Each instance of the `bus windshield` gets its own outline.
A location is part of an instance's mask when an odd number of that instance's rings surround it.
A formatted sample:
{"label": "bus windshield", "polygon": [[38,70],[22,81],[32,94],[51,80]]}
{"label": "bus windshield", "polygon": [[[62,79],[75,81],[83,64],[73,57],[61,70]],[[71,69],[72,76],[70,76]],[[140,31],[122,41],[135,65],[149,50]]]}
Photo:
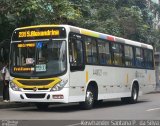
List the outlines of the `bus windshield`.
{"label": "bus windshield", "polygon": [[11,71],[11,75],[15,76],[24,77],[48,77],[55,76],[61,74],[66,71],[66,47],[66,41],[62,40],[52,40],[48,41],[40,41],[32,42],[12,43],[11,46],[11,68],[10,66]]}

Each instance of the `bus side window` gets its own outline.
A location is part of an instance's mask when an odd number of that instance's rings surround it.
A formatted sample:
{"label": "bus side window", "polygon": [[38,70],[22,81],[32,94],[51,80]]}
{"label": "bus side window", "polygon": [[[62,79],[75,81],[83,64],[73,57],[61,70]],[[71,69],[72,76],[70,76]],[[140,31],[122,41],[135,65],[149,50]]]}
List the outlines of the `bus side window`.
{"label": "bus side window", "polygon": [[146,49],[144,51],[145,63],[145,67],[151,69],[153,68],[153,51]]}
{"label": "bus side window", "polygon": [[101,65],[106,65],[111,64],[111,55],[110,51],[109,42],[103,41],[105,40],[99,40],[98,38],[98,44],[99,56],[99,60]]}
{"label": "bus side window", "polygon": [[144,67],[145,63],[144,65],[144,50],[140,48],[136,48],[135,62],[136,66],[139,67]]}
{"label": "bus side window", "polygon": [[133,50],[132,46],[125,45],[124,47],[125,53],[125,65],[128,66],[133,66],[133,65],[134,61],[133,63],[134,59]]}
{"label": "bus side window", "polygon": [[97,55],[98,57],[97,48],[96,40],[94,38],[86,37],[85,36],[85,40],[86,54],[86,60],[88,64],[98,64],[98,58]]}
{"label": "bus side window", "polygon": [[84,68],[84,60],[83,49],[83,45],[81,40],[76,38],[77,37],[71,37],[69,41],[69,57],[71,69],[71,71],[78,70],[83,70]]}
{"label": "bus side window", "polygon": [[115,44],[112,44],[113,60],[113,64],[116,65],[123,66],[124,65],[123,62],[123,48],[121,44],[113,43]]}

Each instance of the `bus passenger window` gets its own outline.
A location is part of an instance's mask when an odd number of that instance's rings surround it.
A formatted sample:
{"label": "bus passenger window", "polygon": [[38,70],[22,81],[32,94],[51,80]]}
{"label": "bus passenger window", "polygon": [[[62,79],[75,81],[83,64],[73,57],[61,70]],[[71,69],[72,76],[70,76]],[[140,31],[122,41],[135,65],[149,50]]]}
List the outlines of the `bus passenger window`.
{"label": "bus passenger window", "polygon": [[145,63],[145,67],[151,69],[153,68],[153,52],[154,51],[150,50],[145,49],[144,51]]}
{"label": "bus passenger window", "polygon": [[144,53],[143,49],[139,48],[136,48],[136,52],[135,63],[137,67],[144,67]]}
{"label": "bus passenger window", "polygon": [[109,43],[103,40],[98,40],[98,44],[99,56],[99,61],[101,65],[111,64],[111,56],[109,47]]}
{"label": "bus passenger window", "polygon": [[[75,38],[71,38],[69,44],[69,57],[71,65],[71,66],[78,67],[82,67],[84,63],[83,50],[83,48],[82,41]],[[75,67],[74,69],[76,69]]]}
{"label": "bus passenger window", "polygon": [[97,64],[98,63],[97,54],[97,48],[95,39],[92,39],[88,37],[87,36],[85,40],[86,52],[86,59],[87,63],[92,64]]}
{"label": "bus passenger window", "polygon": [[113,63],[114,65],[118,65],[122,66],[123,64],[123,49],[122,45],[115,43],[112,45],[113,57]]}
{"label": "bus passenger window", "polygon": [[134,62],[133,48],[130,46],[126,45],[124,46],[125,56],[125,65],[128,66],[132,66]]}

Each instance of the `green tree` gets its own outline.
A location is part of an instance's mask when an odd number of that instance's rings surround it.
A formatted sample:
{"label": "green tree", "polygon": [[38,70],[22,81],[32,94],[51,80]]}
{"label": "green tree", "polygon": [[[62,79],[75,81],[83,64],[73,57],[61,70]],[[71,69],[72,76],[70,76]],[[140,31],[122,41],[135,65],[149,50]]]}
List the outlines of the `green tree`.
{"label": "green tree", "polygon": [[160,13],[160,6],[156,4],[151,3],[151,8],[148,8],[146,0],[13,0],[1,0],[0,5],[0,35],[1,33],[0,41],[5,39],[10,38],[12,31],[17,27],[25,26],[29,25],[48,24],[70,24],[104,33],[111,34],[117,36],[126,38],[147,43],[154,43],[156,40],[157,46],[159,41],[159,31],[153,28],[153,18],[155,13]]}
{"label": "green tree", "polygon": [[6,38],[10,38],[12,32],[14,28],[18,27],[31,25],[46,24],[60,24],[65,23],[72,22],[81,16],[81,12],[76,8],[72,5],[72,3],[67,0],[13,0],[2,0],[2,2],[0,4],[0,33],[2,33],[2,35],[0,39],[0,41]]}
{"label": "green tree", "polygon": [[[153,17],[152,12],[153,11],[148,8],[146,0],[134,0],[130,1],[126,0],[110,0],[106,1],[102,0],[96,1],[98,0],[80,0],[75,2],[72,0],[73,3],[75,3],[75,7],[83,6],[83,11],[80,9],[82,13],[83,18],[79,19],[76,23],[78,26],[109,34],[122,37],[129,39],[131,39],[136,41],[140,41],[146,43],[153,43],[153,41],[156,38],[155,33],[157,32],[153,27]],[[86,1],[86,4],[80,4],[80,2]]]}

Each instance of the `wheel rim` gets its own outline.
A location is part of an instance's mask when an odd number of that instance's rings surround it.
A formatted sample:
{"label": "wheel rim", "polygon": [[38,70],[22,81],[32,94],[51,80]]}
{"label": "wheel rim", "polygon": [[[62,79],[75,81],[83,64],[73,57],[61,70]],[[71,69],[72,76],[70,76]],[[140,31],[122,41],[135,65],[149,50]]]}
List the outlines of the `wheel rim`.
{"label": "wheel rim", "polygon": [[91,91],[87,91],[86,100],[86,101],[89,105],[93,104],[93,95]]}

